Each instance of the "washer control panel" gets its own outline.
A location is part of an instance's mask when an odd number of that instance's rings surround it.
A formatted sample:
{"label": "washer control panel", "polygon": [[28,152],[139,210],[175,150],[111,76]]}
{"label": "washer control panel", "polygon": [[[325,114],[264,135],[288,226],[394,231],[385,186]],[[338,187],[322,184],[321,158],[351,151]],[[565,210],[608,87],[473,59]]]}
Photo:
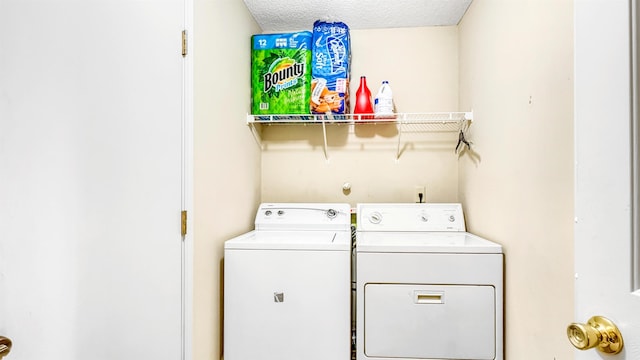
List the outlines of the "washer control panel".
{"label": "washer control panel", "polygon": [[263,230],[317,230],[328,229],[339,230],[350,229],[351,219],[349,204],[335,203],[262,203],[258,209],[255,220],[255,228]]}
{"label": "washer control panel", "polygon": [[358,204],[357,209],[357,227],[358,231],[466,231],[462,205],[458,203],[418,203],[414,204],[394,203],[381,203],[379,204]]}

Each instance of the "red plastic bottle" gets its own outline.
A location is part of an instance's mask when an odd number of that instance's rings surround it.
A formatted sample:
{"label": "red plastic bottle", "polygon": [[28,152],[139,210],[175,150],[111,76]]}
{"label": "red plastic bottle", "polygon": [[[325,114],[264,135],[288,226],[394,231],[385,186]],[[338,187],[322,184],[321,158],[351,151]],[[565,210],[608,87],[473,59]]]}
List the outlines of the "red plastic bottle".
{"label": "red plastic bottle", "polygon": [[[361,76],[360,80],[360,84],[358,89],[356,93],[356,104],[354,110],[354,114],[373,114],[374,112],[371,99],[371,93],[367,85],[365,76]],[[361,116],[360,119],[373,119],[373,116]]]}

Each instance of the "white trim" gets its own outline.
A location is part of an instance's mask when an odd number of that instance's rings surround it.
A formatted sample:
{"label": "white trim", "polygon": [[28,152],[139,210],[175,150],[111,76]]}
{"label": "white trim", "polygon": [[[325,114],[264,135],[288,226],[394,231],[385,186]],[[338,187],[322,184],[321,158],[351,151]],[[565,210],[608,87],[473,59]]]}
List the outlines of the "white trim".
{"label": "white trim", "polygon": [[636,291],[640,290],[640,221],[637,219],[640,214],[640,164],[638,163],[640,159],[640,140],[639,135],[640,127],[638,123],[639,119],[639,115],[638,111],[640,103],[638,97],[640,93],[638,87],[639,78],[638,65],[639,58],[638,53],[638,13],[639,9],[635,1],[630,1],[631,13],[630,45],[631,49],[631,129],[632,152],[631,157],[632,181],[632,220],[633,232],[631,248],[632,264],[632,291]]}
{"label": "white trim", "polygon": [[191,360],[193,356],[193,261],[194,217],[193,194],[194,190],[193,175],[193,143],[194,114],[193,105],[194,101],[193,88],[193,73],[194,65],[193,56],[194,0],[184,0],[184,27],[187,37],[187,54],[183,61],[183,114],[182,125],[183,147],[182,208],[188,212],[187,232],[182,245],[183,266],[182,301],[182,360]]}

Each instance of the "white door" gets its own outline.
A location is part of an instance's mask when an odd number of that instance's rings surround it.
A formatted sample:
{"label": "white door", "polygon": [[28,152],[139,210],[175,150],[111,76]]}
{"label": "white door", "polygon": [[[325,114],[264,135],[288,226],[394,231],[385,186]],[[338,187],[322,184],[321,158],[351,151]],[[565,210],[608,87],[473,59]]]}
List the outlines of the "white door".
{"label": "white door", "polygon": [[179,219],[182,206],[182,105],[183,59],[180,45],[184,19],[184,0],[141,1],[109,0],[0,0],[0,335],[13,339],[13,348],[6,360],[182,359],[182,244]]}
{"label": "white door", "polygon": [[[576,268],[575,321],[581,323],[596,315],[605,316],[618,326],[623,338],[623,351],[614,358],[625,359],[640,359],[640,299],[638,271],[638,240],[633,228],[639,224],[640,208],[634,205],[638,196],[633,184],[633,162],[638,166],[640,160],[632,153],[632,110],[637,104],[638,93],[632,91],[631,59],[630,0],[575,0],[575,87],[576,189],[575,262]],[[576,359],[596,359],[609,358],[592,349],[576,352]]]}

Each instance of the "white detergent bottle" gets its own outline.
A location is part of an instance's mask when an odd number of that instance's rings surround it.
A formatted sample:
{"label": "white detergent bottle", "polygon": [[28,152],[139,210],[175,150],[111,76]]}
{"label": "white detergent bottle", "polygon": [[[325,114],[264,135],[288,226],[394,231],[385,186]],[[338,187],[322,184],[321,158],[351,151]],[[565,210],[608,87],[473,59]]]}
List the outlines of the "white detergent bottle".
{"label": "white detergent bottle", "polygon": [[389,81],[384,80],[375,98],[374,103],[374,108],[375,118],[395,118],[394,111],[393,94],[388,82]]}

